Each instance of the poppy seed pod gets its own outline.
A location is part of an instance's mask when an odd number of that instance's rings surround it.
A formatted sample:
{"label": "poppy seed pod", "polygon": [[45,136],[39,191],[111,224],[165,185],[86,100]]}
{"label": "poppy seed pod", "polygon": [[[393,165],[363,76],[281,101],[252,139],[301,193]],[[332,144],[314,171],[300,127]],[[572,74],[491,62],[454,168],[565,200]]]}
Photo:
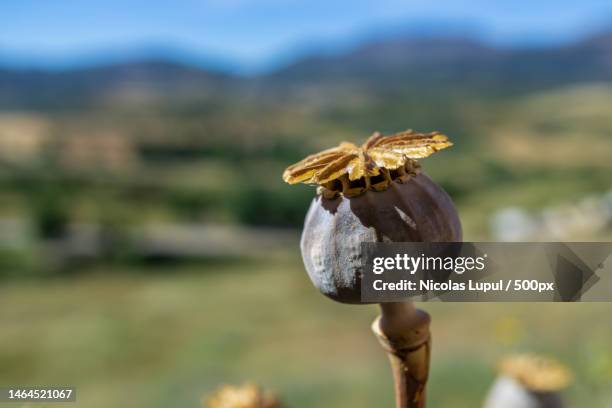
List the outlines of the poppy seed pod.
{"label": "poppy seed pod", "polygon": [[571,383],[572,375],[569,369],[557,361],[552,359],[532,354],[509,355],[502,359],[498,367],[499,375],[489,392],[484,404],[484,408],[561,408],[565,406],[560,392]]}
{"label": "poppy seed pod", "polygon": [[280,403],[273,393],[268,392],[253,384],[247,384],[240,386],[225,385],[219,389],[211,396],[207,399],[202,401],[202,408],[281,408]]}
{"label": "poppy seed pod", "polygon": [[313,200],[307,214],[301,239],[301,250],[305,268],[316,287],[327,296],[342,303],[361,303],[361,280],[364,257],[361,243],[366,242],[454,242],[462,240],[461,227],[457,212],[448,194],[421,171],[414,159],[426,157],[435,152],[451,145],[447,137],[438,133],[422,134],[409,131],[385,137],[376,132],[361,148],[346,142],[335,148],[310,156],[286,170],[283,178],[290,183],[302,182],[319,185],[318,194]]}

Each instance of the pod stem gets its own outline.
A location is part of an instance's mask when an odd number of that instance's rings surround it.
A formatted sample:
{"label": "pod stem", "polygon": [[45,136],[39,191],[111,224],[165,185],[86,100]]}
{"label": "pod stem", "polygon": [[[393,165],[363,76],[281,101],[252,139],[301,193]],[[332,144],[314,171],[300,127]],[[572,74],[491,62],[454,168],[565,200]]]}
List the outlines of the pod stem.
{"label": "pod stem", "polygon": [[413,302],[392,302],[380,304],[382,314],[372,323],[372,329],[389,358],[394,378],[396,404],[396,408],[425,408],[426,394],[426,386],[429,370],[431,339],[429,328],[430,322],[430,316],[424,311],[415,308]]}

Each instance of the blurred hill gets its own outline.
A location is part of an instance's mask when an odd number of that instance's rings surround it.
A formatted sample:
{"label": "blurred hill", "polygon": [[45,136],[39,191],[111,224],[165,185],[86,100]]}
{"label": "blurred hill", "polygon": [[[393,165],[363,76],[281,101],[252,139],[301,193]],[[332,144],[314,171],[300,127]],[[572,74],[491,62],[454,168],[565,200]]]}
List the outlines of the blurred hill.
{"label": "blurred hill", "polygon": [[179,64],[168,60],[148,60],[144,61],[133,61],[112,65],[62,71],[22,70],[0,69],[0,108],[11,109],[34,109],[51,110],[69,106],[84,106],[117,94],[124,94],[128,92],[140,92],[146,95],[158,95],[169,92],[180,93],[195,89],[199,92],[207,93],[223,84],[227,77],[220,73],[207,71],[197,68]]}
{"label": "blurred hill", "polygon": [[389,38],[364,43],[341,55],[310,55],[268,74],[247,78],[222,73],[218,68],[208,69],[175,61],[161,54],[156,58],[123,62],[110,65],[59,71],[0,69],[0,109],[50,109],[62,106],[84,105],[129,92],[140,92],[151,97],[169,93],[200,98],[206,95],[260,86],[267,90],[276,87],[293,89],[297,86],[321,86],[351,84],[385,91],[406,92],[413,90],[448,88],[472,92],[491,93],[518,92],[583,82],[612,80],[612,30],[577,43],[557,48],[491,48],[473,39],[460,37],[407,37]]}
{"label": "blurred hill", "polygon": [[399,38],[365,44],[346,54],[326,57],[313,56],[295,63],[271,76],[288,80],[314,82],[342,80],[360,80],[376,85],[392,84],[396,87],[444,87],[448,86],[485,92],[492,86],[498,91],[517,91],[582,82],[612,80],[612,31],[572,45],[555,48],[491,48],[470,38]]}

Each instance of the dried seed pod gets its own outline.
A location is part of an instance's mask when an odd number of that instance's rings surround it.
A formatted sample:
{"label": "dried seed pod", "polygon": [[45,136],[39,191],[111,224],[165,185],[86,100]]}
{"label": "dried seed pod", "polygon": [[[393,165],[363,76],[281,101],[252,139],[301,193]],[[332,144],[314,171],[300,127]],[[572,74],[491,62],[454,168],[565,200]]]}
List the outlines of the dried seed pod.
{"label": "dried seed pod", "polygon": [[570,384],[572,375],[568,368],[555,360],[533,354],[519,354],[508,356],[501,360],[499,366],[499,376],[491,388],[484,404],[485,408],[561,408],[565,405],[560,393],[564,389]]}
{"label": "dried seed pod", "polygon": [[253,384],[245,384],[241,386],[225,385],[219,389],[212,395],[202,401],[202,408],[281,408],[280,402],[272,393],[268,392]]}
{"label": "dried seed pod", "polygon": [[346,143],[307,158],[285,170],[284,179],[288,182],[303,182],[320,185],[319,194],[313,201],[307,214],[301,240],[301,250],[306,269],[315,286],[324,294],[335,300],[346,303],[360,303],[363,256],[361,242],[448,242],[461,241],[461,227],[456,210],[449,196],[427,176],[420,172],[420,166],[413,159],[425,157],[451,144],[446,137],[438,133],[422,134],[408,131],[386,137],[376,133],[360,148]]}

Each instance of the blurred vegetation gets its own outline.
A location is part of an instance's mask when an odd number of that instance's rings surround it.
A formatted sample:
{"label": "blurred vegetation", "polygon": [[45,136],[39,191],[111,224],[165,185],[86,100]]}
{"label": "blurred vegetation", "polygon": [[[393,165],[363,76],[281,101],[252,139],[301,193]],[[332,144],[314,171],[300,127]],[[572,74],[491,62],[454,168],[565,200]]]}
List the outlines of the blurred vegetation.
{"label": "blurred vegetation", "polygon": [[[203,225],[208,223],[260,227],[300,228],[315,188],[306,186],[288,186],[281,181],[282,169],[306,155],[344,140],[360,142],[376,129],[387,133],[410,127],[424,131],[439,130],[449,135],[456,146],[423,161],[424,169],[449,192],[460,209],[467,239],[489,239],[488,223],[492,214],[502,206],[521,206],[528,209],[580,200],[582,196],[610,190],[612,129],[602,105],[612,100],[612,88],[602,85],[573,85],[565,88],[508,95],[451,90],[446,98],[429,90],[417,98],[401,89],[369,89],[368,98],[357,97],[360,82],[348,93],[356,98],[331,98],[338,89],[299,87],[279,98],[273,98],[280,90],[258,91],[238,102],[237,95],[226,95],[211,106],[194,99],[144,99],[127,106],[120,98],[116,104],[86,106],[61,113],[49,110],[0,114],[0,143],[13,140],[5,135],[16,132],[27,141],[19,155],[6,149],[0,156],[0,217],[28,220],[30,242],[21,250],[21,254],[36,246],[36,240],[61,240],[73,224],[101,225],[108,236],[119,237],[120,244],[108,244],[99,258],[125,259],[131,227],[158,222]],[[2,256],[2,262],[20,270],[14,256]]]}

